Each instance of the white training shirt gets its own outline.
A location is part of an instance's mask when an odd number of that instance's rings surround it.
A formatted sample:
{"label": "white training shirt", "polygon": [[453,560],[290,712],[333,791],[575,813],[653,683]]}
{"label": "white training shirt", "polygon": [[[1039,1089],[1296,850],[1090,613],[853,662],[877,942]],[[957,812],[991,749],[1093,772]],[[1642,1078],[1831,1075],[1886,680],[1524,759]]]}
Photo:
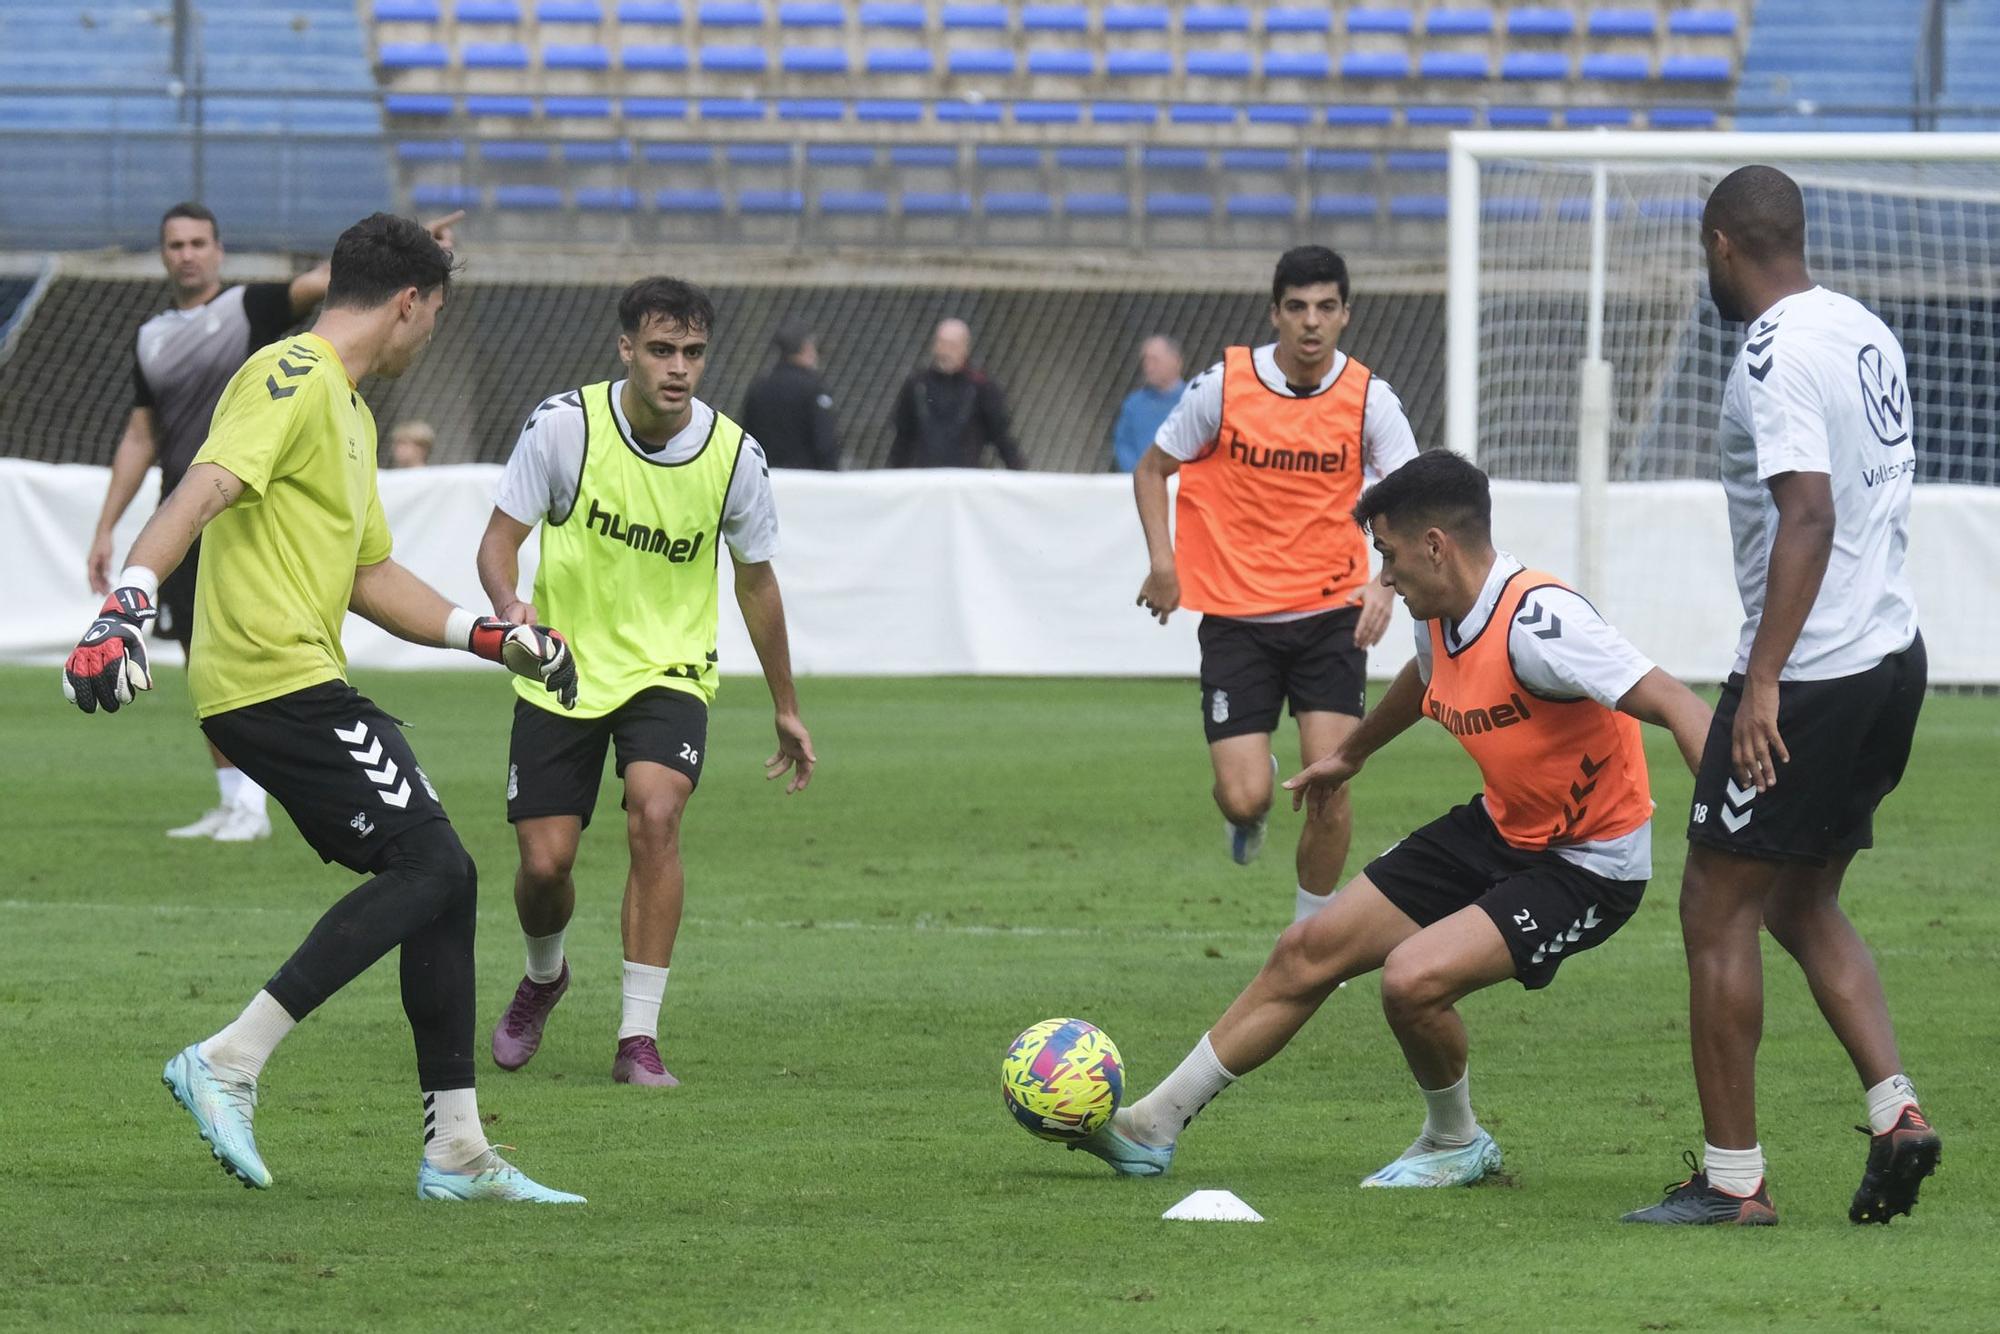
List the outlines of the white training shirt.
{"label": "white training shirt", "polygon": [[1876,315],[1851,298],[1818,286],[1778,301],[1749,327],[1725,388],[1719,436],[1720,474],[1728,505],[1738,588],[1745,614],[1735,669],[1745,671],[1764,605],[1778,513],[1767,481],[1780,473],[1813,472],[1829,475],[1836,519],[1832,550],[1817,598],[1780,677],[1785,680],[1818,680],[1858,674],[1911,645],[1917,630],[1915,601],[1905,566],[1916,457],[1904,354],[1897,338]]}
{"label": "white training shirt", "polygon": [[[1548,586],[1529,594],[1509,631],[1508,649],[1516,677],[1535,695],[1553,699],[1589,699],[1612,709],[1654,666],[1581,595],[1569,589]],[[1651,879],[1651,821],[1621,837],[1556,847],[1557,855],[1599,875],[1618,880]],[[1499,551],[1470,613],[1458,623],[1443,625],[1444,642],[1454,651],[1477,637],[1489,622],[1506,581],[1526,567],[1511,554]],[[1428,621],[1415,622],[1416,663],[1421,680],[1429,683],[1432,657]],[[1529,631],[1522,617],[1541,623],[1542,609],[1561,619],[1562,635],[1546,640]]]}
{"label": "white training shirt", "polygon": [[[494,498],[496,507],[521,523],[532,526],[549,515],[566,516],[575,502],[585,451],[585,414],[573,390],[547,398],[528,419],[497,485]],[[742,446],[745,452],[732,477],[724,504],[722,529],[734,558],[743,564],[770,561],[778,551],[778,521],[763,448],[746,433]],[[690,422],[657,451],[637,444],[621,406],[622,379],[610,387],[612,410],[624,446],[650,462],[679,463],[695,456],[707,441],[716,417],[714,409],[699,399],[692,400]]]}

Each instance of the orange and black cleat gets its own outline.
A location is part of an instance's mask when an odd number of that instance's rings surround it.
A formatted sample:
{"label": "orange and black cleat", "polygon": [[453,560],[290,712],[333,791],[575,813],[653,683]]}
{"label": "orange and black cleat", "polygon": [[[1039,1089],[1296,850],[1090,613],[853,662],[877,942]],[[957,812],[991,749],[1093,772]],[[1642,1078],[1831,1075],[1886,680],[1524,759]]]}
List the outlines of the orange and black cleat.
{"label": "orange and black cleat", "polygon": [[[1915,1104],[1905,1105],[1895,1125],[1885,1133],[1872,1135],[1862,1182],[1851,1203],[1849,1217],[1855,1224],[1888,1224],[1897,1214],[1910,1215],[1923,1180],[1934,1173],[1941,1156],[1941,1140]],[[1867,1134],[1868,1127],[1856,1127]]]}
{"label": "orange and black cleat", "polygon": [[1711,1186],[1692,1152],[1683,1155],[1690,1174],[1687,1180],[1667,1186],[1665,1197],[1659,1204],[1623,1215],[1621,1222],[1651,1224],[1769,1226],[1779,1222],[1765,1183],[1761,1178],[1754,1193],[1746,1196],[1733,1194]]}

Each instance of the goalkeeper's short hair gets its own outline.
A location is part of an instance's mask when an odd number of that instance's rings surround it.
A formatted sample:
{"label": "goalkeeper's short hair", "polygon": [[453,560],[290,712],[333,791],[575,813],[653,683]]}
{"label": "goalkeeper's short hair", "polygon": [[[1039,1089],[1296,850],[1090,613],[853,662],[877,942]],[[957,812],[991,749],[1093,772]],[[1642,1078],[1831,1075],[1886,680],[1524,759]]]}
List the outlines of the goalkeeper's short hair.
{"label": "goalkeeper's short hair", "polygon": [[1364,531],[1384,518],[1401,529],[1413,524],[1442,529],[1468,544],[1489,545],[1491,540],[1491,503],[1489,482],[1485,473],[1464,457],[1445,449],[1425,451],[1362,493],[1351,514]]}

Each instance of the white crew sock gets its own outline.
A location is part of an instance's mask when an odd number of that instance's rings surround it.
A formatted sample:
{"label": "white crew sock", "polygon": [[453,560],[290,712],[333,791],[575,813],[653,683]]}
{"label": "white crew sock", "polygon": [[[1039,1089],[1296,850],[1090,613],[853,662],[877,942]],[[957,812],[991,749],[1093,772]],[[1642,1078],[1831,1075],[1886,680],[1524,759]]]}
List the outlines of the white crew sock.
{"label": "white crew sock", "polygon": [[1900,1072],[1866,1091],[1869,1123],[1872,1133],[1878,1135],[1886,1133],[1894,1127],[1905,1106],[1918,1106],[1918,1100],[1911,1081]]}
{"label": "white crew sock", "polygon": [[215,770],[222,805],[253,810],[265,810],[266,793],[262,788],[239,769],[231,766],[225,766]]}
{"label": "white crew sock", "polygon": [[1309,891],[1301,885],[1297,887],[1295,903],[1295,922],[1306,920],[1332,901],[1332,894],[1321,895]]}
{"label": "white crew sock", "polygon": [[297,1022],[267,991],[259,990],[236,1020],[200,1044],[199,1053],[217,1072],[238,1080],[255,1083],[270,1055]]}
{"label": "white crew sock", "polygon": [[623,962],[622,985],[623,1004],[621,1025],[617,1036],[620,1041],[632,1036],[643,1036],[657,1039],[659,1014],[668,980],[669,968],[646,965],[627,960]]}
{"label": "white crew sock", "polygon": [[1436,1148],[1456,1148],[1469,1144],[1477,1137],[1479,1128],[1469,1100],[1469,1070],[1450,1086],[1437,1090],[1420,1089],[1428,1107],[1421,1137]]}
{"label": "white crew sock", "polygon": [[524,935],[526,950],[526,975],[532,981],[544,984],[553,983],[560,977],[564,963],[564,940],[566,928],[544,936]]}
{"label": "white crew sock", "polygon": [[1129,1131],[1142,1143],[1157,1146],[1170,1145],[1204,1107],[1236,1078],[1218,1059],[1206,1034],[1169,1077],[1130,1107]]}
{"label": "white crew sock", "polygon": [[424,1122],[424,1158],[434,1167],[445,1172],[463,1172],[490,1150],[477,1109],[475,1089],[467,1088],[423,1092]]}
{"label": "white crew sock", "polygon": [[1749,1196],[1756,1191],[1765,1174],[1765,1163],[1761,1144],[1742,1150],[1727,1150],[1704,1144],[1703,1169],[1711,1187],[1736,1196]]}

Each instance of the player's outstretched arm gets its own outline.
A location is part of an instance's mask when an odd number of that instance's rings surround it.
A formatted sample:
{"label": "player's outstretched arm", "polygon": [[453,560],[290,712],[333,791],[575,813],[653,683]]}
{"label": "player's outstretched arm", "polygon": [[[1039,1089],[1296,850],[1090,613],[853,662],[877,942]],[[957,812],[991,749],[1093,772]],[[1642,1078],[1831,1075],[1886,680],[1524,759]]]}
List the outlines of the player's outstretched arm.
{"label": "player's outstretched arm", "polygon": [[136,495],[157,455],[153,409],[141,406],[132,409],[112,461],[109,484],[87,557],[86,575],[92,592],[101,595],[110,593],[113,529]]}
{"label": "player's outstretched arm", "polygon": [[1154,444],[1147,449],[1134,469],[1133,482],[1135,499],[1148,554],[1149,571],[1139,591],[1136,604],[1144,608],[1164,625],[1180,603],[1180,590],[1169,524],[1168,479],[1180,470],[1180,461]]}
{"label": "player's outstretched arm", "polygon": [[1421,719],[1424,685],[1414,658],[1403,667],[1379,701],[1335,752],[1318,760],[1282,784],[1292,794],[1294,811],[1309,799],[1316,810],[1359,772],[1368,758]]}
{"label": "player's outstretched arm", "polygon": [[1649,671],[1618,700],[1618,710],[1646,723],[1662,727],[1670,731],[1691,773],[1697,774],[1714,710],[1677,679],[1656,667]]}
{"label": "player's outstretched arm", "polygon": [[788,795],[808,786],[817,762],[809,733],[799,716],[781,590],[770,562],[735,563],[735,594],[774,704],[777,751],[765,762],[767,781],[790,772],[792,776],[785,790]]}
{"label": "player's outstretched arm", "polygon": [[568,708],[575,708],[578,674],[566,640],[557,632],[546,627],[519,625],[457,607],[412,572],[390,558],[357,567],[349,609],[400,638],[427,646],[456,648],[502,664],[516,674],[539,680]]}
{"label": "player's outstretched arm", "polygon": [[519,550],[532,529],[496,507],[492,513],[477,550],[476,566],[482,585],[498,617],[514,624],[533,625],[538,621],[534,604],[519,597]]}

